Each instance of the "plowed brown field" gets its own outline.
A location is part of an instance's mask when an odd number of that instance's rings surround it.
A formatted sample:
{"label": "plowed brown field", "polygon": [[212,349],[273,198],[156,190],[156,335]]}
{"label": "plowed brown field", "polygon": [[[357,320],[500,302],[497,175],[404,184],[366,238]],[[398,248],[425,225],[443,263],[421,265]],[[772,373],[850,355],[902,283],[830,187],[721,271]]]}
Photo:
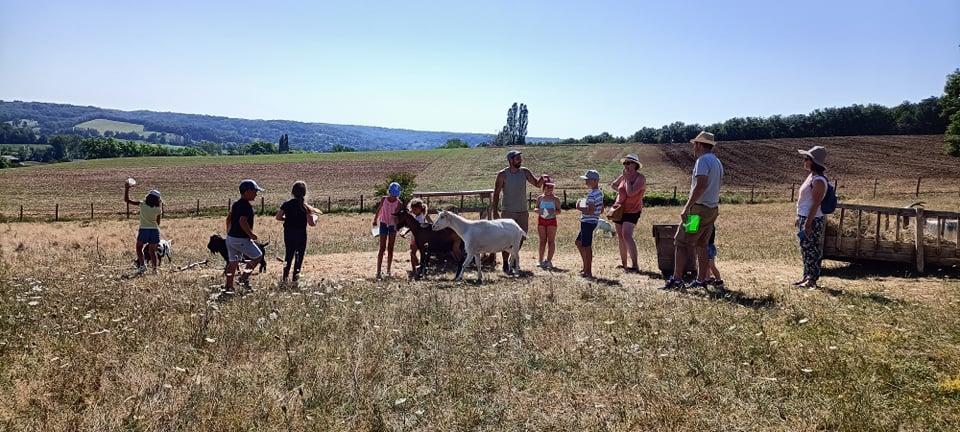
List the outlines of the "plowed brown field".
{"label": "plowed brown field", "polygon": [[[267,187],[266,205],[276,205],[288,196],[291,183],[296,180],[306,180],[314,200],[324,204],[329,196],[334,205],[357,205],[362,194],[368,207],[374,191],[390,172],[414,172],[419,190],[456,190],[492,188],[495,172],[505,166],[502,148],[481,148],[458,151],[388,152],[310,155],[287,157],[217,157],[193,159],[159,158],[83,162],[0,170],[0,215],[15,218],[23,205],[25,217],[51,218],[58,203],[60,217],[83,217],[90,214],[91,204],[97,216],[114,215],[124,212],[122,180],[132,176],[140,182],[132,192],[134,199],[142,199],[149,187],[163,191],[166,211],[173,213],[191,212],[199,204],[201,208],[224,206],[237,196],[236,185],[242,178],[253,178]],[[943,155],[943,136],[881,136],[787,139],[720,142],[717,153],[725,167],[724,190],[733,191],[767,190],[789,199],[791,188],[805,176],[797,150],[820,144],[828,148],[827,173],[832,181],[840,183],[844,198],[871,196],[875,182],[880,193],[911,194],[921,177],[923,192],[960,192],[960,159]],[[589,168],[601,171],[603,188],[620,170],[619,158],[628,153],[639,154],[650,192],[687,191],[694,156],[690,144],[627,144],[557,146],[530,146],[523,148],[525,164],[536,174],[547,173],[555,177],[559,190],[582,194],[584,186],[577,176]]]}

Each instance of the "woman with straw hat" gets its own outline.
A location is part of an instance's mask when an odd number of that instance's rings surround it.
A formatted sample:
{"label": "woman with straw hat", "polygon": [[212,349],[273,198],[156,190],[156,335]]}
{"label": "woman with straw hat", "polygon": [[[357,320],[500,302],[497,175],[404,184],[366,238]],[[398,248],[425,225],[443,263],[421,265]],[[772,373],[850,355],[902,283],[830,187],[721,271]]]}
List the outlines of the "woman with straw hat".
{"label": "woman with straw hat", "polygon": [[[621,161],[623,168],[621,175],[610,184],[611,188],[618,191],[613,209],[622,208],[622,215],[619,220],[615,220],[616,232],[619,244],[621,263],[619,267],[628,272],[639,272],[637,253],[637,248],[633,235],[635,227],[641,215],[643,202],[646,186],[645,176],[638,171],[642,166],[636,154],[627,154]],[[629,257],[631,265],[627,266],[627,257]]]}

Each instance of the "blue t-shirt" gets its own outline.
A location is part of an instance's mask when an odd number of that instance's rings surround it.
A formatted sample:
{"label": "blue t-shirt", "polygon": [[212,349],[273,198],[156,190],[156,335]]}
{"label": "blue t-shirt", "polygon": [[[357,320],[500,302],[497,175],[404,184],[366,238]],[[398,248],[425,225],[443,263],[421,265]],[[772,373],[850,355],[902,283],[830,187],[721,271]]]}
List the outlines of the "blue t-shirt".
{"label": "blue t-shirt", "polygon": [[231,208],[231,225],[227,236],[238,238],[249,238],[249,236],[244,232],[239,223],[240,217],[245,216],[247,217],[249,227],[252,232],[254,225],[254,209],[248,200],[240,199],[233,204]]}
{"label": "blue t-shirt", "polygon": [[588,194],[586,201],[586,206],[589,208],[593,207],[595,209],[593,213],[581,213],[580,220],[581,222],[592,223],[597,223],[603,207],[603,193],[598,189],[592,189]]}

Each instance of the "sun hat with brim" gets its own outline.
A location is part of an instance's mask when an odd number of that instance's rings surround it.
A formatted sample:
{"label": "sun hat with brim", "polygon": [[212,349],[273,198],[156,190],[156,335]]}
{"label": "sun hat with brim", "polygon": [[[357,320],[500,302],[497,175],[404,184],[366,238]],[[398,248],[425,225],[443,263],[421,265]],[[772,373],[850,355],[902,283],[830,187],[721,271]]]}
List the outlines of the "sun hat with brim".
{"label": "sun hat with brim", "polygon": [[811,158],[812,162],[826,169],[825,160],[827,153],[826,149],[822,146],[815,146],[808,150],[798,149],[798,153],[805,155]]}
{"label": "sun hat with brim", "polygon": [[635,154],[627,154],[625,157],[620,160],[621,163],[630,162],[634,163],[638,165],[638,168],[642,168],[644,166],[640,162],[637,155]]}
{"label": "sun hat with brim", "polygon": [[693,139],[689,141],[692,143],[701,143],[716,146],[717,144],[714,134],[706,131],[702,131]]}
{"label": "sun hat with brim", "polygon": [[155,189],[148,191],[148,196],[154,196],[159,199],[162,199],[159,191]]}
{"label": "sun hat with brim", "polygon": [[243,193],[249,190],[264,191],[264,189],[259,186],[254,180],[250,179],[246,179],[240,183],[239,188],[240,193]]}

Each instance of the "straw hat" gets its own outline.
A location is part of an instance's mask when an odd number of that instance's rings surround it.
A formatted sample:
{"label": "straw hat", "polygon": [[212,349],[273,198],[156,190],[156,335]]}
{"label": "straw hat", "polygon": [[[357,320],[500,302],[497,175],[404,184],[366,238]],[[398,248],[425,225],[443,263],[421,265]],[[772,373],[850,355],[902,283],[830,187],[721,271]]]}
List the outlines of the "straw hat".
{"label": "straw hat", "polygon": [[706,131],[702,131],[693,139],[689,141],[692,143],[697,143],[697,142],[714,146],[718,145],[717,144],[714,134]]}
{"label": "straw hat", "polygon": [[638,165],[638,169],[643,167],[642,163],[640,163],[640,162],[637,155],[635,154],[627,154],[625,157],[620,160],[621,163],[630,162],[634,163]]}

